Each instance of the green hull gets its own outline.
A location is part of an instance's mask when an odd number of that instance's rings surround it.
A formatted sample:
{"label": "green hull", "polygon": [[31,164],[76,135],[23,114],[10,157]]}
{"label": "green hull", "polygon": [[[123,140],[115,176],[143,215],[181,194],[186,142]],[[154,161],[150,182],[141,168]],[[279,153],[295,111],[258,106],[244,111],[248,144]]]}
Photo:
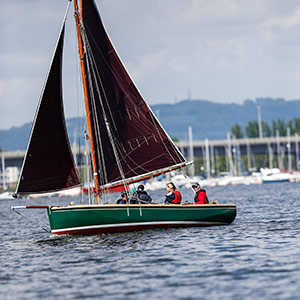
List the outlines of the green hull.
{"label": "green hull", "polygon": [[224,225],[232,223],[236,216],[236,205],[232,204],[207,204],[205,205],[112,205],[83,205],[63,207],[52,207],[48,209],[48,213],[51,231],[52,234],[61,234],[84,235],[104,233],[117,232],[133,231],[156,228],[183,227]]}

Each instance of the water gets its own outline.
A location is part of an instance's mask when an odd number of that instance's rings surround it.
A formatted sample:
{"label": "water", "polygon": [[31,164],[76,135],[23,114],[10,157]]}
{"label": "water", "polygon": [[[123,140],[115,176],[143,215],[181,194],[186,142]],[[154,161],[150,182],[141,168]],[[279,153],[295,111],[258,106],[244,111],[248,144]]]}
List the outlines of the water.
{"label": "water", "polygon": [[[10,210],[10,205],[68,203],[71,198],[31,201],[0,201],[0,208],[0,299],[123,299],[294,299],[299,299],[300,289],[300,218],[299,183],[277,183],[260,185],[207,188],[209,199],[227,203],[236,203],[238,207],[237,217],[233,224],[219,227],[153,230],[139,232],[81,237],[53,237]],[[42,210],[26,210],[22,212],[47,228],[46,212]],[[190,190],[183,190],[184,201],[193,194]],[[154,198],[160,196],[164,191],[150,193]]]}

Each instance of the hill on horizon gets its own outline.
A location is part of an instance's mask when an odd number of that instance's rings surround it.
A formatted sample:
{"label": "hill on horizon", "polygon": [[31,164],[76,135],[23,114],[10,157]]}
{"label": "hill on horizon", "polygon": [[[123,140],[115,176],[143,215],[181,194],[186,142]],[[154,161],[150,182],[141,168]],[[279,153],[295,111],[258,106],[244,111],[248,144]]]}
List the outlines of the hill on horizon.
{"label": "hill on horizon", "polygon": [[[226,139],[226,135],[234,124],[239,124],[243,129],[249,121],[257,120],[257,107],[260,106],[262,120],[270,124],[274,120],[280,118],[287,121],[300,116],[300,100],[295,100],[287,101],[281,98],[276,99],[268,98],[258,98],[255,100],[245,100],[242,104],[226,103],[220,103],[204,100],[183,100],[174,104],[162,104],[152,105],[151,108],[158,118],[170,137],[186,141],[188,140],[188,127],[192,126],[194,140],[202,140],[206,138],[210,140],[221,139]],[[13,127],[7,130],[0,130],[0,146],[2,150],[25,150],[29,136],[31,127],[31,123],[27,123],[19,127]],[[79,131],[78,129],[84,122],[83,118],[70,118],[66,120],[71,144]]]}

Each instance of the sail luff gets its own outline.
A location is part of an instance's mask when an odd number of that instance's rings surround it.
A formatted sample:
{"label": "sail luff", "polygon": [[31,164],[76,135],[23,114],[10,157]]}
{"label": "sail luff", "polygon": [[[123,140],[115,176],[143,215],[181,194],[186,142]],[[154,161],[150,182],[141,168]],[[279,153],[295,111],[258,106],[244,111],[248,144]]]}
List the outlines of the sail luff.
{"label": "sail luff", "polygon": [[[94,181],[96,192],[96,196],[97,204],[99,204],[99,199],[98,195],[99,195],[98,189],[99,185],[98,175],[95,156],[95,149],[92,129],[91,120],[91,115],[88,98],[88,93],[86,79],[87,78],[84,61],[83,58],[86,54],[83,48],[83,44],[82,39],[80,27],[80,22],[82,22],[81,16],[82,14],[80,13],[80,20],[79,17],[79,12],[77,0],[74,0],[74,6],[76,25],[77,30],[78,48],[79,55],[82,75],[82,79],[84,95],[84,99],[87,119],[88,129],[90,138],[89,141],[90,141],[91,153],[92,160],[93,174]],[[80,1],[80,12],[83,12],[82,11],[82,1]]]}
{"label": "sail luff", "polygon": [[[42,91],[35,115],[20,175],[16,190],[16,194],[23,194],[46,193],[75,187],[80,185],[80,180],[71,151],[70,145],[68,140],[62,102],[62,58],[65,23],[69,8],[71,3],[69,1],[62,24],[59,36]],[[53,146],[56,151],[50,151]]]}
{"label": "sail luff", "polygon": [[[34,125],[36,122],[39,110],[42,100],[42,96],[44,92],[49,74],[51,69],[52,63],[51,63],[47,74],[46,80],[45,80],[41,95],[41,97],[39,101],[38,106],[36,110],[29,138],[23,161],[20,173],[21,174],[23,173],[23,171],[28,153],[30,142],[31,141],[34,127]],[[55,48],[56,50],[59,43],[62,31],[64,30],[65,23],[68,11],[69,11],[70,5],[71,3],[69,2],[67,6],[67,8],[65,14],[60,31],[56,44]],[[18,191],[21,179],[21,175],[20,175],[16,186],[15,194],[18,194]],[[51,62],[53,61],[55,56],[56,51],[54,51],[52,57]]]}

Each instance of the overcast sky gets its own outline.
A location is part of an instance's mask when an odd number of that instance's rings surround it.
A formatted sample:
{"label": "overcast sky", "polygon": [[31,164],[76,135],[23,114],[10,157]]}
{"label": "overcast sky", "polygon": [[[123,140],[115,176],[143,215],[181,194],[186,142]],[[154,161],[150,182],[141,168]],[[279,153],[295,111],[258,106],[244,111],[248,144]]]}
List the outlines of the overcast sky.
{"label": "overcast sky", "polygon": [[[147,102],[151,105],[159,103],[173,103],[189,97],[196,99],[204,99],[224,103],[241,103],[246,99],[254,99],[260,97],[282,97],[288,100],[300,99],[300,1],[264,0],[103,0],[96,0],[97,4],[106,28],[124,64]],[[32,121],[45,77],[47,73],[68,0],[0,0],[0,129],[5,129]],[[64,89],[67,117],[77,116],[82,109],[81,88],[75,75],[79,73],[77,65],[73,6],[68,17],[66,47],[64,57],[65,67],[64,72],[65,84]]]}

